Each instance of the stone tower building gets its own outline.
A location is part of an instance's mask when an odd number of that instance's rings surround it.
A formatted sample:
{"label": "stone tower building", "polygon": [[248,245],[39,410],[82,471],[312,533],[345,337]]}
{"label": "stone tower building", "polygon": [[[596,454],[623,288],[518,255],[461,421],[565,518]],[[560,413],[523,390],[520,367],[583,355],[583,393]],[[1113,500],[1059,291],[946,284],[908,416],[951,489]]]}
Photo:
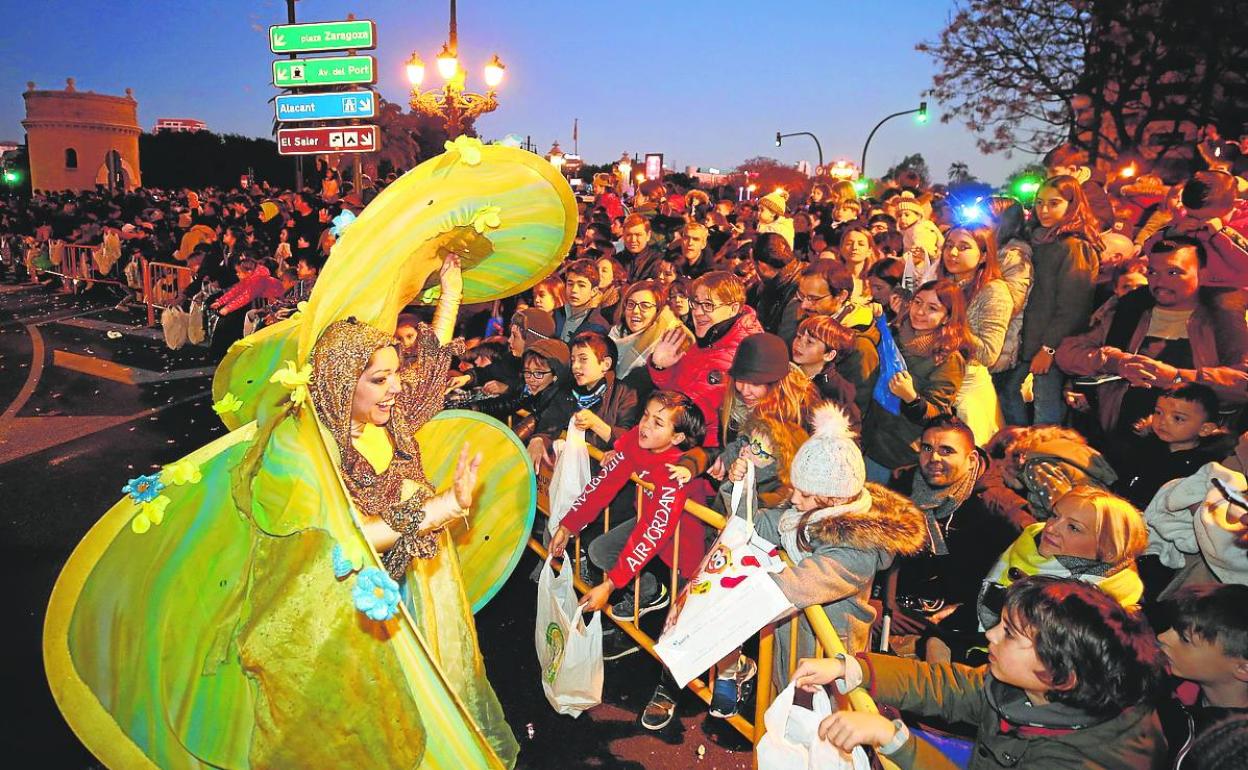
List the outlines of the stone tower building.
{"label": "stone tower building", "polygon": [[22,121],[27,133],[32,188],[38,190],[90,190],[99,185],[118,190],[129,190],[141,185],[141,177],[138,142],[141,131],[137,118],[137,103],[128,87],[124,97],[76,91],[74,78],[68,78],[65,90],[37,90],[31,81],[25,93],[26,119]]}

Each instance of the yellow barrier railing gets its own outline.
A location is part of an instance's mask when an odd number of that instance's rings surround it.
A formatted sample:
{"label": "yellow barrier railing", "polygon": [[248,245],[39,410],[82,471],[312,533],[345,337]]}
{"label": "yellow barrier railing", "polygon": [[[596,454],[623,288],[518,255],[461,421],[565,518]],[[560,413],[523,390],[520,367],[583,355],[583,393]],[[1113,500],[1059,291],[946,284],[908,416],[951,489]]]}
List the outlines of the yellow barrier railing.
{"label": "yellow barrier railing", "polygon": [[[775,624],[770,624],[759,632],[757,657],[756,702],[752,721],[739,714],[725,720],[755,745],[765,732],[763,715],[774,699],[772,683],[774,660]],[[817,643],[815,656],[847,654],[843,643],[820,605],[805,608],[803,615],[813,631]],[[868,693],[859,688],[843,696],[835,694],[839,708],[874,713],[879,711]],[[695,502],[685,501],[684,512],[721,531],[728,521],[722,514]],[[644,650],[657,659],[654,649],[655,640],[638,627],[636,614],[633,622],[612,620]],[[696,678],[686,687],[708,705],[711,701],[714,670],[703,679]],[[788,680],[796,665],[798,628],[802,617],[796,616],[790,620],[788,667]],[[573,583],[581,594],[591,589],[580,578],[581,542],[578,534],[574,547],[569,549],[576,574]],[[671,592],[674,601],[678,590],[680,522],[679,518],[674,536]],[[549,470],[544,468],[539,475],[539,509],[549,515]],[[637,486],[636,511],[641,513],[641,497],[644,490],[654,491],[653,484],[634,476],[630,479]],[[531,538],[528,546],[544,560],[548,550],[537,539]],[[633,580],[634,608],[640,608],[640,578]],[[604,453],[591,446],[588,451],[593,459],[601,461]],[[610,528],[609,509],[603,514],[603,532]]]}

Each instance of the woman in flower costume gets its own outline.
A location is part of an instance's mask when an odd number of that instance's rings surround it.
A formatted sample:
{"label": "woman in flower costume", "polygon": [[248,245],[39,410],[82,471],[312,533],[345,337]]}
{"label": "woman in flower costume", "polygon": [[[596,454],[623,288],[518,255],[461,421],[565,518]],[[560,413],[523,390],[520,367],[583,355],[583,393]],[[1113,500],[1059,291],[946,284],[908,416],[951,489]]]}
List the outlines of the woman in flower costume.
{"label": "woman in flower costume", "polygon": [[[240,341],[222,364],[215,381],[216,408],[232,432],[154,475],[133,480],[125,497],[96,524],[71,556],[53,592],[43,640],[51,691],[79,738],[110,767],[213,768],[428,767],[488,768],[513,766],[518,747],[484,675],[471,614],[509,572],[519,553],[490,553],[484,541],[522,541],[531,524],[535,490],[522,447],[501,425],[480,415],[437,414],[450,355],[450,332],[459,300],[455,253],[463,265],[463,300],[482,301],[523,291],[553,269],[575,236],[575,204],[566,183],[554,168],[530,153],[462,138],[385,190],[341,236],[307,306],[295,317]],[[434,326],[422,328],[418,364],[400,373],[383,371],[396,360],[391,337],[399,310],[414,299],[439,303]],[[465,456],[465,443],[485,452],[485,463]]]}

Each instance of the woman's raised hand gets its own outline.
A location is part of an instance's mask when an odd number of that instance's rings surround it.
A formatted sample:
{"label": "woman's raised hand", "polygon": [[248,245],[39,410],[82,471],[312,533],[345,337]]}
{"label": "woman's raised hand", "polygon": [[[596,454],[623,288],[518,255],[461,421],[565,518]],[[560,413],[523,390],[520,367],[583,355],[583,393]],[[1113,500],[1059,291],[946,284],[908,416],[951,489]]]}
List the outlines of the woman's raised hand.
{"label": "woman's raised hand", "polygon": [[448,253],[444,259],[439,271],[439,283],[441,290],[445,293],[462,294],[463,284],[462,268],[459,255],[454,253]]}
{"label": "woman's raised hand", "polygon": [[456,467],[453,486],[456,503],[466,512],[472,504],[480,466],[483,460],[483,455],[479,452],[470,458],[468,446],[466,442],[461,450]]}
{"label": "woman's raised hand", "polygon": [[687,333],[678,326],[667,331],[660,337],[651,354],[650,363],[660,369],[667,368],[675,364],[683,357]]}
{"label": "woman's raised hand", "polygon": [[911,403],[918,399],[918,394],[915,388],[912,376],[909,371],[903,370],[894,374],[888,382],[888,387],[891,393],[897,396],[904,403]]}

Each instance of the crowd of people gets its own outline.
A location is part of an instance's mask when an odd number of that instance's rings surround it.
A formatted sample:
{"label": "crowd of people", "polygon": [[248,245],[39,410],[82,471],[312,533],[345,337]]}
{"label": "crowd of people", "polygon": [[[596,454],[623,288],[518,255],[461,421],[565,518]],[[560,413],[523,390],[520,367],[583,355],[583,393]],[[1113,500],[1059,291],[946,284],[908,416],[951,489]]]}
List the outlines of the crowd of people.
{"label": "crowd of people", "polygon": [[[1214,139],[1201,144],[1194,170],[1183,179],[1105,179],[1073,145],[1053,149],[1033,202],[1000,195],[965,206],[908,171],[862,195],[847,181],[741,199],[735,190],[685,190],[654,179],[623,190],[610,174],[594,178],[594,197],[581,199],[578,238],[560,269],[517,298],[463,309],[457,331],[469,344],[455,366],[447,401],[509,420],[539,473],[555,464],[565,431],[579,428],[604,459],[549,543],[560,556],[581,533],[594,586],[582,603],[623,621],[668,607],[666,562],[688,579],[715,533],[681,508],[690,499],[731,514],[731,486],[752,482],[759,527],[795,564],[775,579],[795,609],[822,605],[852,657],[815,660],[813,634],[802,620],[794,681],[802,687],[869,685],[878,701],[916,715],[975,725],[976,767],[1211,767],[1233,747],[1242,754],[1248,723],[1248,447],[1244,406],[1248,399],[1248,191],[1237,144]],[[181,260],[215,288],[220,353],[243,333],[241,310],[303,298],[333,243],[336,219],[370,200],[346,187],[317,193],[267,190],[36,196],[28,205],[0,210],[0,231],[36,249],[48,242],[120,239],[122,259]],[[837,746],[872,745],[905,767],[938,767],[942,760],[899,719],[843,713],[825,721],[820,734]],[[718,665],[710,712],[723,718],[737,714],[759,670],[748,654],[737,649]],[[681,691],[665,677],[640,715],[642,727],[658,731],[671,721]],[[604,657],[613,661],[638,649],[615,628],[605,634]],[[425,317],[418,311],[399,317],[397,339],[413,346]],[[629,474],[640,474],[656,487],[639,499]],[[609,531],[589,526],[605,507],[613,512]],[[785,639],[776,684],[789,674]]]}
{"label": "crowd of people", "polygon": [[[556,464],[560,436],[574,427],[605,454],[600,468],[551,538],[551,553],[564,554],[579,533],[594,571],[582,605],[628,621],[667,607],[671,563],[688,580],[714,534],[681,508],[690,499],[731,514],[730,488],[750,478],[760,511],[754,524],[795,562],[775,580],[796,609],[820,604],[856,659],[814,659],[813,633],[800,626],[796,681],[806,686],[868,682],[879,701],[920,716],[976,724],[977,766],[1171,767],[1208,765],[1191,744],[1244,739],[1248,702],[1248,446],[1243,406],[1248,399],[1248,243],[1238,229],[1248,223],[1237,145],[1223,142],[1202,167],[1167,186],[1157,176],[1098,182],[1085,154],[1070,145],[1053,149],[1033,202],[997,195],[967,206],[906,173],[864,196],[845,182],[745,199],[647,181],[622,197],[610,177],[597,179],[595,199],[582,203],[580,238],[562,268],[515,303],[489,309],[492,332],[471,350],[460,384],[473,407],[512,420],[538,471]],[[824,724],[823,735],[843,749],[864,742],[892,753],[902,766],[940,767],[933,752],[898,720],[844,713]],[[717,666],[711,714],[736,715],[757,676],[756,662],[737,649]],[[661,730],[674,714],[680,691],[665,676],[640,714],[642,727]],[[612,629],[603,642],[608,661],[637,651],[629,636]],[[636,509],[630,472],[656,484]],[[774,685],[785,685],[789,642],[782,638]],[[613,510],[610,530],[588,526],[605,507]],[[882,637],[900,658],[877,653]]]}
{"label": "crowd of people", "polygon": [[349,220],[394,179],[393,175],[356,191],[349,182],[340,184],[335,171],[325,168],[320,190],[290,191],[259,182],[227,190],[212,188],[169,191],[147,187],[112,193],[103,188],[85,192],[35,191],[30,198],[11,197],[0,200],[0,278],[56,282],[62,272],[66,246],[91,246],[92,277],[113,282],[122,306],[137,301],[143,288],[142,263],[149,262],[185,268],[160,292],[168,305],[186,310],[196,301],[205,312],[206,340],[218,360],[233,342],[247,333],[288,315],[300,301],[306,300],[341,228],[345,211]]}

